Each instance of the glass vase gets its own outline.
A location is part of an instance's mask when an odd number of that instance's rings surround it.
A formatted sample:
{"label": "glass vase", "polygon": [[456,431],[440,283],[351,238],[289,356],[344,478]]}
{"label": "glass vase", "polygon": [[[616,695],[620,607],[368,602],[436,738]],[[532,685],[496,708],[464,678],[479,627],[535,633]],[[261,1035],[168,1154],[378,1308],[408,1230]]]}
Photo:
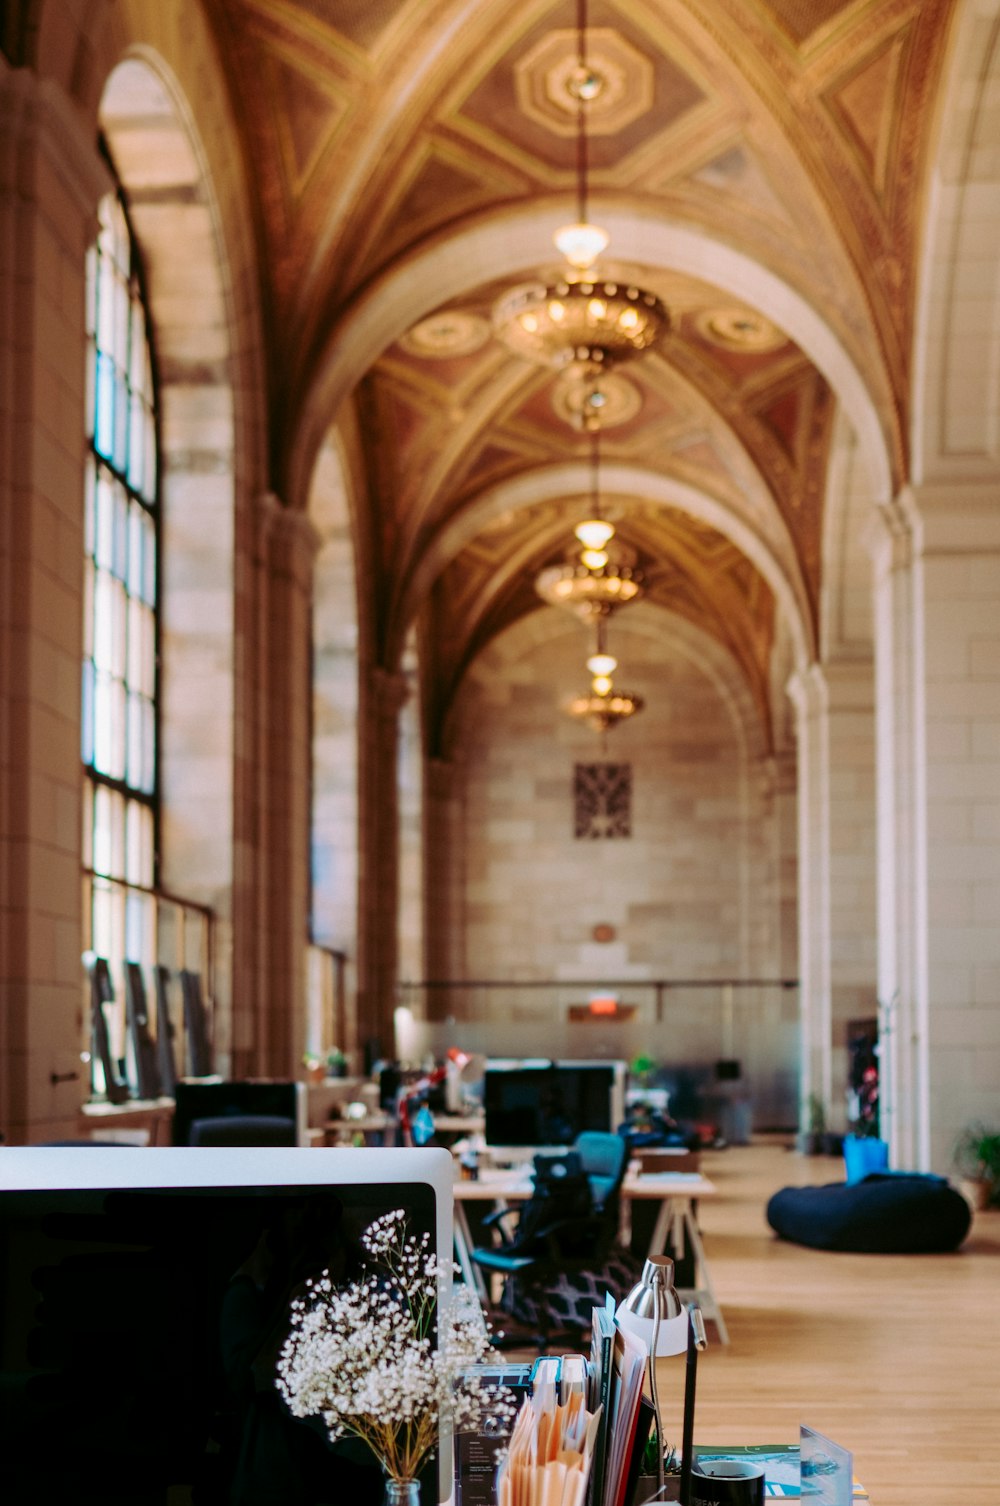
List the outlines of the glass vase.
{"label": "glass vase", "polygon": [[398,1480],[386,1476],[384,1499],[384,1506],[419,1506],[419,1485],[416,1479]]}

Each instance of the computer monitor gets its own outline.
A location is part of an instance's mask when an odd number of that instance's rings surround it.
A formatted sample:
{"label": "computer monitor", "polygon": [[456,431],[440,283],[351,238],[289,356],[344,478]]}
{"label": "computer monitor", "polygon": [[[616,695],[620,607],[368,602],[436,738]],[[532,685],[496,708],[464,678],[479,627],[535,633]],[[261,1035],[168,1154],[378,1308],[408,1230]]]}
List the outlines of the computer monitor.
{"label": "computer monitor", "polygon": [[308,1104],[305,1084],[294,1080],[280,1081],[257,1080],[203,1081],[179,1080],[175,1088],[175,1105],[172,1124],[172,1142],[174,1146],[192,1145],[192,1129],[200,1121],[221,1118],[243,1119],[250,1118],[287,1119],[294,1125],[294,1143],[301,1146],[307,1143]]}
{"label": "computer monitor", "polygon": [[615,1132],[624,1119],[625,1063],[616,1061],[527,1061],[489,1059],[484,1078],[485,1139],[494,1154],[521,1149],[554,1148],[571,1144],[580,1132],[592,1130]]}
{"label": "computer monitor", "polygon": [[[15,1502],[73,1501],[76,1506],[176,1506],[198,1501],[247,1506],[278,1499],[310,1506],[336,1499],[379,1506],[384,1488],[379,1470],[330,1450],[320,1421],[292,1419],[274,1388],[275,1363],[287,1324],[288,1303],[306,1276],[344,1257],[354,1238],[380,1214],[403,1207],[411,1233],[429,1235],[431,1248],[451,1258],[453,1162],[446,1150],[144,1148],[96,1145],[70,1148],[17,1147],[0,1150],[0,1437],[5,1499]],[[450,1440],[445,1440],[436,1481],[425,1482],[425,1499],[445,1501],[452,1485]]]}

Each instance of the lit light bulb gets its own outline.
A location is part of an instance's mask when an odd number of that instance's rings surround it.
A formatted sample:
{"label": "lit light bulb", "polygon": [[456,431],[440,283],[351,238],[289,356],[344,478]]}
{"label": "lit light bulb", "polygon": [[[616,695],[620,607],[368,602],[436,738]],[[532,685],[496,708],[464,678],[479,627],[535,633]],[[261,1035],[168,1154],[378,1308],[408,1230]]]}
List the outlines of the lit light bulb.
{"label": "lit light bulb", "polygon": [[595,695],[603,697],[610,694],[612,687],[612,679],[608,676],[595,675],[592,680],[592,690]]}
{"label": "lit light bulb", "polygon": [[589,570],[600,570],[609,562],[609,554],[603,550],[584,549],[581,554],[581,561]]}
{"label": "lit light bulb", "polygon": [[617,667],[617,660],[607,652],[597,652],[587,659],[586,666],[594,676],[603,678],[611,676]]}
{"label": "lit light bulb", "polygon": [[525,331],[532,334],[536,333],[538,329],[538,322],[536,316],[530,313],[521,314],[520,322]]}
{"label": "lit light bulb", "polygon": [[557,323],[561,322],[565,315],[565,306],[557,300],[552,300],[548,305],[548,312],[551,319]]}
{"label": "lit light bulb", "polygon": [[595,322],[599,322],[606,318],[608,309],[607,301],[596,297],[590,299],[588,303],[588,315]]}
{"label": "lit light bulb", "polygon": [[610,235],[600,227],[584,222],[578,222],[560,227],[554,234],[554,243],[570,265],[580,272],[588,270],[609,244]]}
{"label": "lit light bulb", "polygon": [[620,327],[624,330],[635,330],[639,327],[640,323],[639,315],[636,309],[631,306],[622,311],[618,321]]}
{"label": "lit light bulb", "polygon": [[587,519],[578,524],[574,530],[576,538],[588,549],[601,550],[614,535],[615,531],[613,524],[601,519]]}
{"label": "lit light bulb", "polygon": [[567,88],[572,97],[587,102],[594,100],[602,92],[605,82],[604,77],[595,69],[582,62],[576,65],[567,81]]}

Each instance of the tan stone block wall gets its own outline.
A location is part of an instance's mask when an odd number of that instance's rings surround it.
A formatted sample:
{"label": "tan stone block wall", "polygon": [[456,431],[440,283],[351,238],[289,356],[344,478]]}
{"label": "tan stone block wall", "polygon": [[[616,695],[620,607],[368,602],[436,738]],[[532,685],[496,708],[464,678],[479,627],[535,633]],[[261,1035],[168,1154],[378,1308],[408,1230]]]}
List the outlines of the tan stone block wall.
{"label": "tan stone block wall", "polygon": [[[480,995],[473,1006],[494,1051],[585,1052],[597,1037],[566,1025],[565,1004],[602,980],[634,983],[642,1017],[635,1030],[602,1043],[604,1050],[654,1049],[680,1030],[687,1050],[707,1061],[722,1053],[722,1007],[719,993],[670,996],[669,1019],[654,1029],[652,980],[778,975],[781,930],[780,853],[772,772],[748,751],[753,735],[712,673],[672,647],[668,637],[629,631],[624,618],[613,625],[611,648],[620,660],[617,682],[646,696],[647,710],[606,738],[569,720],[560,705],[586,686],[584,631],[575,628],[525,644],[517,655],[491,655],[463,688],[449,787],[452,808],[462,812],[448,855],[453,913],[462,919],[438,942],[455,978],[553,980],[581,987]],[[574,835],[574,764],[618,761],[633,767],[632,837],[577,840]],[[605,944],[592,939],[597,924],[613,926],[614,940]],[[449,838],[441,828],[431,834],[441,849]]]}

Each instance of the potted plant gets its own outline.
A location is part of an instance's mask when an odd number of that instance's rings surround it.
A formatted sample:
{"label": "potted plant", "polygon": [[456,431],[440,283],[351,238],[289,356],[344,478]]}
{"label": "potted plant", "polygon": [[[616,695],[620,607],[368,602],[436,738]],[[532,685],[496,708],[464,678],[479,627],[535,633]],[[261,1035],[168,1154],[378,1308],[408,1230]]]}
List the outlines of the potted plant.
{"label": "potted plant", "polygon": [[826,1129],[825,1107],[819,1094],[811,1093],[806,1101],[805,1110],[805,1126],[797,1138],[797,1147],[801,1153],[809,1155],[823,1154]]}
{"label": "potted plant", "polygon": [[973,1122],[963,1131],[956,1145],[955,1162],[959,1173],[962,1190],[976,1209],[1000,1204],[1000,1132],[980,1122]]}
{"label": "potted plant", "polygon": [[347,1071],[347,1056],[339,1047],[333,1047],[326,1054],[326,1071],[328,1076],[334,1078],[340,1078],[345,1076]]}
{"label": "potted plant", "polygon": [[325,1080],[326,1074],[326,1064],[323,1058],[315,1052],[307,1051],[303,1054],[302,1061],[308,1082],[319,1083]]}

